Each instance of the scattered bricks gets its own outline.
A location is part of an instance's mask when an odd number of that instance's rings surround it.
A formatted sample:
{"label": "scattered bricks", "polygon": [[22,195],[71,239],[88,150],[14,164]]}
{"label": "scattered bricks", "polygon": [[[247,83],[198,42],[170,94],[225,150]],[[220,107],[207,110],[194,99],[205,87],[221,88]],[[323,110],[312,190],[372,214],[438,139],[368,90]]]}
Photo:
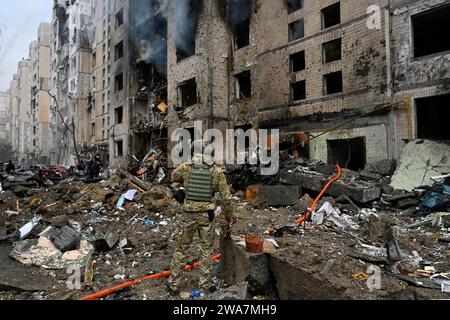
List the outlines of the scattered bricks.
{"label": "scattered bricks", "polygon": [[231,240],[223,240],[221,242],[221,251],[223,255],[220,266],[220,272],[223,280],[229,285],[236,285],[244,282],[248,282],[248,292],[252,294],[257,294],[272,295],[275,291],[274,282],[269,269],[269,259],[266,253],[256,254],[246,252],[245,248],[238,245]]}
{"label": "scattered bricks", "polygon": [[378,181],[382,179],[382,175],[375,173],[374,173],[367,171],[361,171],[360,173],[360,177],[362,180],[371,181]]}

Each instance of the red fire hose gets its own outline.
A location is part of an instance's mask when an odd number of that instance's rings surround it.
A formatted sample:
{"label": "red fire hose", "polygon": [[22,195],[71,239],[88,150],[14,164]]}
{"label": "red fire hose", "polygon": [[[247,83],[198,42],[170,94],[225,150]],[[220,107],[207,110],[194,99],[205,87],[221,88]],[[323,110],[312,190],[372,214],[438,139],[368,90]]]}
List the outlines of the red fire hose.
{"label": "red fire hose", "polygon": [[296,220],[297,223],[303,223],[307,221],[317,205],[320,200],[331,185],[333,183],[339,179],[340,179],[342,175],[341,168],[337,163],[336,167],[338,171],[338,174],[330,180],[315,200],[304,216]]}
{"label": "red fire hose", "polygon": [[[171,275],[171,271],[165,271],[160,273],[146,276],[142,278],[126,282],[108,289],[103,290],[99,292],[89,295],[78,300],[96,300],[107,296],[124,288],[133,286],[147,280],[156,279],[166,278]],[[191,265],[186,265],[184,268],[185,272],[199,267],[199,263],[195,263]],[[219,260],[222,256],[220,253],[210,258],[214,261]]]}

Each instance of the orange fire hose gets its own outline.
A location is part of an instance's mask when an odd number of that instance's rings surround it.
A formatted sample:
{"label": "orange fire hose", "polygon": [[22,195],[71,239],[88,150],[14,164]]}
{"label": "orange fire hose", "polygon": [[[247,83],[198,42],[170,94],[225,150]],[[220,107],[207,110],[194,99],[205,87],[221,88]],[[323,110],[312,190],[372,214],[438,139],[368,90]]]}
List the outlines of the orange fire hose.
{"label": "orange fire hose", "polygon": [[337,163],[336,167],[338,171],[338,174],[330,180],[315,200],[304,216],[296,220],[297,223],[303,223],[307,221],[317,205],[320,200],[331,185],[333,183],[339,179],[340,179],[342,175],[341,168]]}
{"label": "orange fire hose", "polygon": [[[166,278],[171,275],[171,271],[165,271],[160,273],[146,276],[142,278],[126,282],[108,289],[103,290],[99,292],[89,295],[78,300],[96,300],[105,297],[122,289],[127,287],[131,287],[139,283],[147,280],[156,279]],[[184,268],[185,271],[188,271],[200,267],[198,262],[191,265],[186,265]],[[219,260],[222,256],[220,253],[210,258],[214,261]]]}

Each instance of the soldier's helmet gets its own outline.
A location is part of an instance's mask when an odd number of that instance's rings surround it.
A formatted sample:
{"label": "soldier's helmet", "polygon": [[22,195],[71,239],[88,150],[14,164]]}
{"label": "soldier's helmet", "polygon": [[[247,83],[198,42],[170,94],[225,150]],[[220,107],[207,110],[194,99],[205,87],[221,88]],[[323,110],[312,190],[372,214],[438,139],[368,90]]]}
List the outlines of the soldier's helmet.
{"label": "soldier's helmet", "polygon": [[205,163],[203,153],[205,151],[206,147],[210,145],[212,143],[209,141],[201,139],[197,139],[192,142],[193,155],[192,162],[194,164],[203,164]]}

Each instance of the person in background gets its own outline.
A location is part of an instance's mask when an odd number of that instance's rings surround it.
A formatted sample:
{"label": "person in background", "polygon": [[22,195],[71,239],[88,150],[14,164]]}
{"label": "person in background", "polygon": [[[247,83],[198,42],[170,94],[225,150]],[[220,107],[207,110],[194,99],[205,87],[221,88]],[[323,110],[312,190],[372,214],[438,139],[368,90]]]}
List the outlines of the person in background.
{"label": "person in background", "polygon": [[6,170],[7,174],[10,174],[16,170],[15,166],[12,161],[13,160],[9,160],[8,165],[7,163]]}

